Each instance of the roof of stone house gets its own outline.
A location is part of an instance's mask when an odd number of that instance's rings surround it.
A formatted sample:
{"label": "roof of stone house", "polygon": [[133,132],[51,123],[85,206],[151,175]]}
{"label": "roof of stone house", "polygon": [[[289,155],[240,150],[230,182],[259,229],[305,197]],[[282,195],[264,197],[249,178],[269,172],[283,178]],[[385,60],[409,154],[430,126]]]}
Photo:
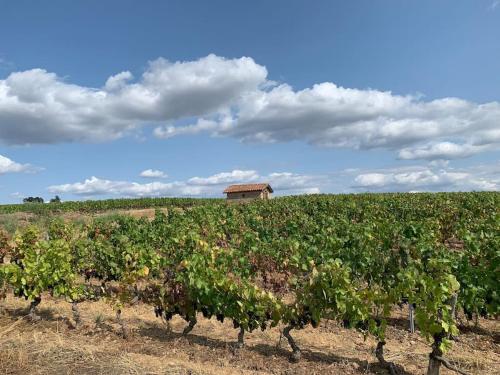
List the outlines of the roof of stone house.
{"label": "roof of stone house", "polygon": [[266,189],[268,189],[272,194],[273,190],[271,187],[268,183],[261,183],[259,184],[245,184],[231,185],[227,187],[224,191],[224,193],[250,192],[255,191],[262,191]]}

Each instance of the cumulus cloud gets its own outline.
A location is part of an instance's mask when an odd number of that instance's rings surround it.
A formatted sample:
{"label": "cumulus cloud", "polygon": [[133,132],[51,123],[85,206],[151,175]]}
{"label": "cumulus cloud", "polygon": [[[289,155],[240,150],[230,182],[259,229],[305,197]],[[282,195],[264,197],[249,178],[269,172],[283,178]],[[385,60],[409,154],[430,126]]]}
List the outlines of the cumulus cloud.
{"label": "cumulus cloud", "polygon": [[429,164],[430,167],[438,167],[443,168],[448,166],[450,161],[451,160],[441,159],[436,159],[429,162]]}
{"label": "cumulus cloud", "polygon": [[371,89],[362,90],[340,87],[328,81],[303,90],[295,91],[287,84],[278,85],[266,90],[261,88],[244,94],[238,102],[232,117],[225,116],[223,121],[200,119],[193,125],[155,129],[155,135],[165,138],[181,134],[197,134],[201,132],[208,132],[214,135],[229,136],[248,142],[288,142],[297,140],[324,147],[341,147],[355,149],[369,149],[382,148],[390,150],[399,150],[399,157],[405,159],[461,158],[500,146],[500,102],[477,104],[457,98],[446,98],[428,101],[416,96],[403,96]]}
{"label": "cumulus cloud", "polygon": [[353,182],[353,188],[357,190],[366,191],[481,191],[495,191],[500,190],[500,164],[484,165],[476,166],[469,168],[434,168],[432,164],[428,166],[414,166],[371,171],[357,174]]}
{"label": "cumulus cloud", "polygon": [[109,196],[128,197],[182,196],[197,197],[221,197],[224,187],[230,184],[260,182],[269,182],[275,191],[275,195],[287,195],[328,193],[373,192],[452,191],[500,191],[500,163],[477,165],[465,168],[454,168],[445,163],[430,163],[426,166],[420,165],[372,170],[352,169],[318,175],[310,175],[287,172],[276,172],[268,174],[261,174],[254,170],[236,170],[218,173],[207,177],[193,177],[184,181],[140,183],[127,181],[110,180],[92,177],[81,182],[49,186],[48,191],[54,194],[69,194],[84,197]]}
{"label": "cumulus cloud", "polygon": [[301,90],[296,90],[286,83],[279,84],[268,79],[266,68],[248,57],[231,59],[210,55],[196,60],[173,63],[161,58],[151,62],[143,74],[136,80],[130,71],[121,72],[108,78],[101,88],[90,88],[69,83],[53,73],[40,69],[12,73],[0,82],[0,140],[8,144],[47,143],[112,140],[141,130],[146,126],[152,126],[154,136],[165,139],[180,135],[196,135],[204,133],[214,136],[233,137],[244,142],[280,142],[301,141],[321,147],[340,147],[363,150],[382,149],[393,151],[400,159],[448,159],[463,158],[479,153],[500,148],[500,102],[478,103],[452,97],[429,100],[417,95],[397,95],[387,91],[341,87],[331,82],[323,82]]}
{"label": "cumulus cloud", "polygon": [[443,142],[433,143],[409,148],[405,148],[399,151],[399,159],[412,159],[445,160],[463,158],[473,155],[490,148],[490,147],[482,145],[464,144],[459,144],[445,141]]}
{"label": "cumulus cloud", "polygon": [[192,185],[212,185],[229,184],[241,182],[254,182],[260,178],[259,174],[253,170],[234,170],[230,172],[224,172],[220,173],[207,177],[196,177],[190,178],[187,182]]}
{"label": "cumulus cloud", "polygon": [[193,61],[173,63],[161,58],[151,62],[139,81],[134,83],[132,74],[127,71],[110,77],[102,88],[98,89],[76,85],[67,82],[55,74],[42,69],[36,69],[10,74],[6,79],[0,80],[0,140],[8,144],[54,143],[88,141],[106,141],[118,138],[130,133],[147,124],[162,123],[181,118],[195,117],[214,113],[225,110],[245,92],[256,90],[259,85],[265,83],[267,72],[265,68],[255,63],[252,58],[227,59],[212,55]]}
{"label": "cumulus cloud", "polygon": [[330,147],[344,147],[354,149],[369,149],[382,148],[390,150],[399,150],[399,156],[404,159],[435,158],[454,158],[463,157],[500,146],[500,102],[478,104],[455,98],[448,98],[426,101],[414,96],[402,96],[371,89],[363,90],[344,88],[328,82],[295,92],[290,86],[285,84],[274,87],[268,91],[258,90],[242,97],[238,104],[238,111],[233,117],[231,126],[228,126],[228,120],[218,129],[212,124],[216,134],[231,136],[248,142],[286,142],[300,140],[319,146]]}
{"label": "cumulus cloud", "polygon": [[0,174],[13,173],[26,172],[33,171],[34,169],[31,165],[27,164],[21,164],[16,162],[12,160],[7,157],[0,155]]}
{"label": "cumulus cloud", "polygon": [[124,89],[127,84],[127,82],[133,79],[133,77],[132,73],[128,71],[124,71],[124,72],[119,73],[108,78],[103,89],[108,92],[118,91],[122,89]]}
{"label": "cumulus cloud", "polygon": [[149,178],[167,178],[168,176],[165,172],[158,170],[148,169],[146,170],[145,170],[140,173],[140,177]]}
{"label": "cumulus cloud", "polygon": [[63,194],[72,194],[80,196],[89,196],[112,195],[129,197],[164,196],[172,196],[199,195],[199,190],[188,187],[184,184],[175,182],[171,183],[155,182],[141,184],[136,182],[120,181],[103,179],[94,176],[82,182],[70,183],[69,184],[55,185],[48,187],[48,191],[52,193]]}
{"label": "cumulus cloud", "polygon": [[216,121],[218,120],[203,119],[205,118],[198,119],[195,124],[184,126],[177,126],[169,125],[156,127],[153,132],[154,136],[158,138],[165,139],[170,138],[181,135],[196,135],[202,133],[209,133],[216,134],[222,132],[220,131],[229,130],[232,123],[232,119],[226,115],[222,116],[222,120]]}
{"label": "cumulus cloud", "polygon": [[324,186],[327,181],[326,176],[320,175],[305,175],[286,172],[281,172],[279,173],[272,173],[267,176],[267,178],[274,190],[281,191],[288,195],[305,194],[316,194],[320,193],[320,186]]}
{"label": "cumulus cloud", "polygon": [[151,196],[206,196],[221,197],[224,186],[230,184],[263,181],[270,183],[278,195],[303,194],[319,193],[323,180],[323,176],[312,176],[289,173],[290,172],[274,173],[263,176],[252,170],[234,170],[230,172],[224,172],[205,177],[194,177],[185,181],[142,183],[102,179],[94,176],[81,182],[55,185],[48,187],[49,192],[57,194],[70,194],[83,197],[104,196],[142,197]]}

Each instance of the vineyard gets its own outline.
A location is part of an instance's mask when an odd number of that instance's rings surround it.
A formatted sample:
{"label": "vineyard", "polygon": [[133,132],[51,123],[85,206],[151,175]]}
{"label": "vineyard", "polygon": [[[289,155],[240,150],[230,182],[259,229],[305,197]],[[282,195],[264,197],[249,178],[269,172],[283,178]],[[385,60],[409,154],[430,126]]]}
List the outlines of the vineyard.
{"label": "vineyard", "polygon": [[[0,238],[0,298],[25,298],[30,304],[26,318],[38,325],[40,318],[38,311],[49,297],[71,304],[73,326],[82,326],[82,306],[102,300],[114,308],[123,338],[129,337],[130,329],[121,311],[128,306],[147,306],[157,319],[167,323],[177,316],[186,321],[182,335],[189,335],[201,319],[231,322],[234,329],[234,351],[244,347],[246,338],[252,331],[277,331],[290,348],[289,361],[300,362],[306,349],[295,338],[302,329],[316,329],[327,321],[377,341],[374,358],[388,374],[406,373],[402,365],[386,359],[384,348],[393,312],[403,306],[412,313],[407,324],[428,342],[427,375],[437,375],[443,367],[463,374],[467,372],[446,358],[460,334],[459,320],[475,322],[482,317],[497,321],[500,310],[500,193],[486,193],[320,195],[282,198],[245,204],[228,204],[220,200],[184,200],[166,199],[105,201],[101,203],[73,202],[33,206],[64,211],[95,211],[118,208],[168,207],[152,219],[113,215],[82,222],[54,219],[45,227],[34,225],[19,228],[13,236],[3,233]],[[2,206],[1,212],[14,212],[27,205]]]}
{"label": "vineyard", "polygon": [[77,201],[42,203],[34,203],[12,204],[0,205],[0,214],[9,214],[19,212],[26,212],[39,214],[50,213],[79,212],[86,213],[92,213],[112,210],[125,209],[139,209],[161,207],[188,207],[196,205],[221,203],[222,199],[217,199],[171,198],[137,198],[135,199],[113,199],[97,200]]}

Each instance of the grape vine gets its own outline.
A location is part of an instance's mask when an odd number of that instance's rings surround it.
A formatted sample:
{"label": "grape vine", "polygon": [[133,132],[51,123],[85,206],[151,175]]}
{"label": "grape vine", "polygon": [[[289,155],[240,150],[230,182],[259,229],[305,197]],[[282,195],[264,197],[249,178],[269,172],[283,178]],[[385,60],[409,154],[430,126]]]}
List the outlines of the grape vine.
{"label": "grape vine", "polygon": [[31,226],[20,229],[12,237],[0,232],[0,298],[9,293],[31,301],[30,317],[36,319],[36,308],[45,293],[71,302],[76,327],[82,322],[77,303],[102,297],[114,304],[123,336],[128,336],[127,325],[121,314],[123,306],[141,301],[152,306],[157,316],[168,321],[177,314],[187,321],[184,334],[189,334],[200,316],[220,321],[231,320],[238,331],[236,346],[242,347],[246,333],[280,326],[292,349],[292,360],[300,360],[301,350],[292,333],[309,325],[316,328],[325,320],[334,321],[347,328],[375,337],[378,343],[375,353],[380,363],[394,373],[397,366],[384,359],[383,349],[386,338],[386,330],[394,307],[405,302],[415,307],[415,323],[419,333],[430,342],[429,374],[438,374],[440,365],[451,366],[443,355],[452,347],[452,337],[459,335],[455,319],[457,310],[463,311],[469,320],[477,316],[497,317],[500,310],[498,276],[500,269],[500,193],[445,193],[439,194],[377,194],[295,197],[237,205],[212,200],[197,204],[189,200],[161,211],[151,220],[119,215],[97,218],[82,224],[54,220],[45,228]]}

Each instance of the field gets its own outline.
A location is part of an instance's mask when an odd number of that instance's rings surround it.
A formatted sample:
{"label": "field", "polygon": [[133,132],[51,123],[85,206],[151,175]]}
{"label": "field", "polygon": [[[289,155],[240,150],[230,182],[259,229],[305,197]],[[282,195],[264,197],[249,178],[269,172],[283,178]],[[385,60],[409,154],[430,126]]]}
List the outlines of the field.
{"label": "field", "polygon": [[93,213],[105,211],[116,210],[146,209],[160,207],[160,208],[171,207],[176,207],[180,208],[206,204],[212,205],[224,202],[220,199],[204,199],[182,198],[138,198],[136,199],[115,199],[87,201],[79,201],[57,202],[44,204],[36,203],[11,204],[5,205],[0,205],[0,214],[8,214],[20,212],[39,214],[61,213],[68,212]]}
{"label": "field", "polygon": [[[182,374],[229,373],[317,374],[372,373],[431,374],[452,372],[445,367],[472,374],[494,374],[500,371],[499,321],[500,193],[451,193],[443,194],[382,194],[293,197],[241,205],[215,200],[170,200],[152,204],[155,214],[144,201],[65,203],[59,209],[54,205],[5,207],[3,221],[9,224],[0,243],[0,307],[0,371],[7,373],[178,373]],[[409,333],[408,307],[414,306],[416,333]]]}

